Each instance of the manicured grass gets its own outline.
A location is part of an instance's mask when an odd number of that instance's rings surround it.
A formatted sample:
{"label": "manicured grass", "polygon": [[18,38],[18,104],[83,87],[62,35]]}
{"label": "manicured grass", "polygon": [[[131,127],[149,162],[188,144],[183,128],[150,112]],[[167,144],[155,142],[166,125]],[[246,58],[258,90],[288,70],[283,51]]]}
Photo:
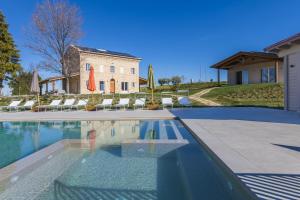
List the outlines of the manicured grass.
{"label": "manicured grass", "polygon": [[[155,89],[155,93],[167,92],[171,92],[175,94],[177,90],[189,90],[189,95],[194,94],[208,88],[215,87],[219,86],[217,82],[200,82],[198,83],[187,83],[181,84],[177,86],[169,85],[157,86]],[[146,88],[141,88],[142,92],[148,92],[150,91]],[[224,84],[223,82],[222,84]]]}
{"label": "manicured grass", "polygon": [[225,106],[257,106],[266,107],[279,108],[283,108],[284,93],[283,92],[283,84],[250,84],[248,85],[224,86],[215,89],[202,97],[220,103]]}

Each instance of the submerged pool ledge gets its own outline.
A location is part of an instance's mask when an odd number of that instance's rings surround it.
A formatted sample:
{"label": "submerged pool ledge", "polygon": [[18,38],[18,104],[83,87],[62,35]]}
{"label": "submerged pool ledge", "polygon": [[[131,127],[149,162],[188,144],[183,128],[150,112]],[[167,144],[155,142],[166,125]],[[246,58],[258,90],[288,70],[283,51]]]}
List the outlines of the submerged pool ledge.
{"label": "submerged pool ledge", "polygon": [[62,151],[66,146],[69,146],[69,142],[67,140],[63,140],[57,142],[34,153],[12,163],[5,167],[0,169],[0,188],[4,188],[17,181],[22,175],[38,166],[40,164],[49,160],[58,153]]}

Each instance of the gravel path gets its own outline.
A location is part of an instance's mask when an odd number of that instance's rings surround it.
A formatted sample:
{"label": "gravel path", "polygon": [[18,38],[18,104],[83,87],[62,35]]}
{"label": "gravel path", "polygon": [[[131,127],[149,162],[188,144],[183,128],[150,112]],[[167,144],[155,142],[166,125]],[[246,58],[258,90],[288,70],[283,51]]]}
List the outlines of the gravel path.
{"label": "gravel path", "polygon": [[206,89],[194,94],[188,97],[191,99],[195,101],[197,101],[207,106],[221,106],[221,104],[215,102],[204,98],[202,96],[208,93],[212,90],[216,88],[208,88],[210,89]]}

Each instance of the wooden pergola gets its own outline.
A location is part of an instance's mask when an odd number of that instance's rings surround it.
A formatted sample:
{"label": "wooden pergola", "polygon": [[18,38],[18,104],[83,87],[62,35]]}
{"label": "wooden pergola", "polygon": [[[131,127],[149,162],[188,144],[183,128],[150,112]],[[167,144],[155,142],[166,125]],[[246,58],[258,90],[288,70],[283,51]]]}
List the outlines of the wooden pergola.
{"label": "wooden pergola", "polygon": [[[52,86],[52,91],[56,91],[55,90],[56,81],[62,81],[67,78],[66,77],[66,76],[60,75],[62,76],[56,76],[50,77],[46,79],[39,81],[40,89],[40,95],[42,95],[42,91],[44,83],[46,86],[45,94],[46,93],[50,92],[49,91],[49,82]],[[69,76],[69,78],[75,77],[80,75],[78,74],[80,73],[74,73]]]}

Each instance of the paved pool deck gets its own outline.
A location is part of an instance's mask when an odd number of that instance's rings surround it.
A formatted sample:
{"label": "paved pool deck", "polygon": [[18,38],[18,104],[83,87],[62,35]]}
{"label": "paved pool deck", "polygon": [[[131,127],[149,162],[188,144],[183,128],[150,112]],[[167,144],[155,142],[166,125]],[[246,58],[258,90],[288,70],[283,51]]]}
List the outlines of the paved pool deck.
{"label": "paved pool deck", "polygon": [[204,143],[236,173],[263,173],[286,174],[300,174],[300,114],[296,113],[279,110],[260,108],[204,108],[200,109],[180,110],[173,110],[172,113],[180,118]]}

